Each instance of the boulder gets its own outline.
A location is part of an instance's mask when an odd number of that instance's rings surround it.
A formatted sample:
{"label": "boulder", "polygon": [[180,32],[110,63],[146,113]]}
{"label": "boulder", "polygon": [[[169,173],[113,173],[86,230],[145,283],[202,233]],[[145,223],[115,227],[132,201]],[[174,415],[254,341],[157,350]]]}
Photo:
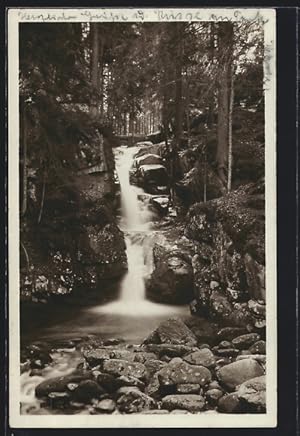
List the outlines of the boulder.
{"label": "boulder", "polygon": [[107,413],[109,414],[113,412],[116,408],[116,404],[114,400],[110,399],[104,399],[99,401],[95,404],[93,405],[94,409],[103,413]]}
{"label": "boulder", "polygon": [[258,355],[266,354],[266,342],[262,340],[255,342],[249,349],[249,351],[253,354],[260,354]]}
{"label": "boulder", "polygon": [[62,392],[66,391],[69,383],[79,383],[82,381],[92,378],[92,372],[83,373],[73,372],[75,373],[65,376],[52,378],[45,380],[36,386],[35,393],[38,398],[47,397],[48,394],[52,392]]}
{"label": "boulder", "polygon": [[137,390],[132,390],[124,394],[119,397],[117,401],[117,405],[120,412],[127,413],[138,413],[147,410],[154,409],[156,405],[155,400],[151,397]]}
{"label": "boulder", "polygon": [[169,304],[185,304],[190,302],[193,297],[193,270],[190,259],[176,250],[171,251],[161,250],[160,253],[160,260],[155,262],[155,267],[150,277],[146,283],[146,294],[149,299],[157,302]]}
{"label": "boulder", "polygon": [[207,368],[211,368],[215,366],[216,364],[216,360],[212,352],[208,348],[204,348],[202,349],[194,352],[190,354],[185,356],[183,359],[187,362],[194,365],[199,365],[203,366]]}
{"label": "boulder", "polygon": [[200,390],[200,385],[198,384],[178,384],[176,388],[177,393],[180,394],[199,394]]}
{"label": "boulder", "polygon": [[103,371],[107,373],[118,377],[125,376],[132,376],[139,379],[144,379],[147,375],[147,370],[145,366],[141,363],[135,362],[130,362],[125,360],[111,359],[103,361]]}
{"label": "boulder", "polygon": [[112,359],[110,358],[117,359],[121,359],[130,361],[134,361],[135,356],[133,353],[127,350],[119,349],[114,349],[107,347],[101,347],[103,348],[98,348],[85,351],[83,354],[85,358],[91,367],[94,367],[100,364],[105,360]]}
{"label": "boulder", "polygon": [[151,199],[151,203],[160,214],[164,215],[168,212],[169,202],[170,204],[169,198],[166,194],[165,196],[152,196]]}
{"label": "boulder", "polygon": [[119,387],[126,386],[135,386],[141,390],[144,390],[145,386],[145,385],[142,381],[137,378],[133,376],[124,376],[124,375],[117,378],[116,379],[116,383]]}
{"label": "boulder", "polygon": [[210,382],[212,377],[210,371],[206,368],[202,366],[195,365],[191,365],[181,360],[175,359],[169,363],[157,373],[159,381],[162,386],[168,386],[182,384],[199,384],[200,386],[204,386]]}
{"label": "boulder", "polygon": [[52,409],[64,409],[67,407],[70,400],[70,396],[68,393],[64,392],[52,392],[48,394],[47,401],[49,405]]}
{"label": "boulder", "polygon": [[205,396],[205,397],[209,403],[210,404],[214,406],[218,403],[218,401],[224,394],[222,390],[218,389],[210,389],[206,391]]}
{"label": "boulder", "polygon": [[248,380],[240,385],[237,392],[238,397],[242,402],[246,408],[248,407],[251,411],[263,413],[266,411],[266,376],[260,376],[252,379]]}
{"label": "boulder", "polygon": [[186,345],[192,347],[197,345],[197,339],[192,331],[188,328],[184,322],[179,319],[174,318],[170,318],[160,324],[156,330],[150,335],[148,337],[143,343],[147,344],[151,343],[158,344]]}
{"label": "boulder", "polygon": [[252,359],[242,359],[224,366],[217,372],[217,376],[222,386],[223,386],[230,391],[234,391],[237,386],[250,379],[263,375],[264,371],[262,367],[256,360]]}
{"label": "boulder", "polygon": [[163,164],[163,160],[162,157],[156,154],[152,154],[148,153],[134,159],[133,166],[138,168],[142,166],[143,165],[161,165]]}
{"label": "boulder", "polygon": [[96,382],[92,380],[85,380],[81,382],[80,382],[78,386],[76,387],[72,393],[72,398],[77,402],[87,403],[89,402],[94,398],[98,398],[103,394],[105,393],[104,389]]}
{"label": "boulder", "polygon": [[226,394],[219,399],[218,402],[218,406],[217,408],[219,412],[224,413],[236,413],[241,412],[241,402],[236,391],[232,393]]}
{"label": "boulder", "polygon": [[151,164],[153,165],[147,164],[149,165],[141,165],[139,168],[139,176],[140,184],[145,190],[151,194],[167,194],[168,190],[169,180],[166,168],[160,164]]}
{"label": "boulder", "polygon": [[200,411],[204,408],[205,402],[203,397],[199,395],[186,394],[184,395],[171,395],[165,396],[162,400],[162,407],[168,410],[172,410],[177,409],[182,410],[186,410],[190,412],[195,412]]}
{"label": "boulder", "polygon": [[235,338],[232,341],[233,346],[241,350],[243,349],[247,349],[256,342],[260,340],[260,335],[256,333],[251,333],[243,335],[242,335]]}
{"label": "boulder", "polygon": [[91,270],[95,276],[95,284],[101,279],[108,279],[118,277],[124,273],[127,269],[126,247],[123,234],[116,224],[112,223],[108,223],[103,227],[100,225],[95,224],[85,226],[79,234],[78,247],[78,255],[83,272],[87,274]]}
{"label": "boulder", "polygon": [[97,376],[97,382],[100,386],[104,388],[105,391],[111,393],[115,391],[119,386],[114,376],[110,374],[100,373]]}
{"label": "boulder", "polygon": [[217,332],[217,337],[220,341],[224,340],[228,341],[232,341],[235,338],[239,336],[247,333],[247,331],[245,328],[241,327],[224,327]]}

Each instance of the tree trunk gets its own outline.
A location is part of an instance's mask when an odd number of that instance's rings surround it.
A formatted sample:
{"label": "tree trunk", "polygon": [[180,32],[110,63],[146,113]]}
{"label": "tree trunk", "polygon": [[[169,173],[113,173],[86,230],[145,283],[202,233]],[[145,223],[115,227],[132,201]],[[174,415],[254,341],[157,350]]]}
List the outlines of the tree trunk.
{"label": "tree trunk", "polygon": [[21,212],[22,216],[24,216],[26,212],[27,208],[27,124],[26,113],[25,104],[23,105],[22,122],[22,135],[23,153],[22,160],[23,158],[23,162],[22,181],[23,186],[22,194],[23,192],[22,203],[22,207]]}
{"label": "tree trunk", "polygon": [[219,79],[218,102],[218,115],[217,138],[217,152],[216,157],[218,169],[218,175],[225,189],[227,180],[226,173],[228,162],[228,151],[229,129],[229,110],[230,88],[232,69],[231,67],[232,63],[233,39],[233,24],[229,22],[224,23],[220,23],[218,29],[218,44],[219,66]]}
{"label": "tree trunk", "polygon": [[182,23],[176,23],[176,37],[178,45],[178,50],[177,55],[175,59],[175,146],[177,151],[180,147],[180,143],[182,135],[183,113],[182,85],[182,68],[183,46]]}
{"label": "tree trunk", "polygon": [[228,129],[229,127],[228,136],[228,174],[227,187],[227,191],[230,192],[231,191],[232,179],[232,117],[233,113],[234,95],[234,74],[232,70],[231,74],[230,93],[229,110],[229,114]]}
{"label": "tree trunk", "polygon": [[[90,23],[91,51],[91,82],[94,89],[98,92],[99,80],[99,30],[98,23]],[[99,112],[98,100],[95,92],[92,99],[90,111],[91,111],[92,116],[96,117]]]}

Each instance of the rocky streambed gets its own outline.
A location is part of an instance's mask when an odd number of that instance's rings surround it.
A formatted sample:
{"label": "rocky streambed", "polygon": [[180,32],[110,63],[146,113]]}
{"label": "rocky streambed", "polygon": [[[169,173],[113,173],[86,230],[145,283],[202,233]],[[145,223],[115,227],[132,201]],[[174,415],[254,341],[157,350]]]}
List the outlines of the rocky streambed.
{"label": "rocky streambed", "polygon": [[[162,322],[140,345],[129,344],[121,339],[109,339],[103,340],[97,336],[93,336],[54,343],[41,342],[28,344],[22,351],[21,379],[31,386],[32,394],[31,402],[25,401],[21,406],[22,413],[41,414],[53,413],[58,414],[128,414],[141,413],[150,414],[203,413],[208,410],[218,413],[266,413],[266,391],[265,368],[266,360],[265,339],[259,334],[254,332],[250,333],[243,327],[222,327],[193,316],[183,318],[171,318]],[[68,362],[64,365],[69,369],[64,373],[54,372],[51,368],[57,367],[57,361],[67,355]]]}

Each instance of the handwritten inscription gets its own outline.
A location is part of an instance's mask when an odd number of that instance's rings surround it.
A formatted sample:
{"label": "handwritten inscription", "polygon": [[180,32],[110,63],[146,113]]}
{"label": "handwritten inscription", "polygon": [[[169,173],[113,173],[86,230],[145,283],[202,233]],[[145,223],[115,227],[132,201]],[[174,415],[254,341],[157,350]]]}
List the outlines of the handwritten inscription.
{"label": "handwritten inscription", "polygon": [[165,22],[180,21],[209,21],[220,22],[225,21],[238,22],[256,22],[263,25],[270,21],[257,11],[253,16],[243,15],[242,10],[235,10],[231,13],[217,14],[213,12],[207,15],[207,9],[205,14],[199,9],[194,10],[176,9],[156,9],[152,10],[152,16],[149,15],[150,11],[141,9],[139,10],[129,8],[120,10],[106,9],[79,9],[75,11],[66,9],[59,11],[46,11],[41,13],[41,10],[35,11],[21,10],[18,14],[20,21],[53,22],[81,21],[88,22],[98,21],[109,22],[128,22],[137,21],[135,22],[152,21],[155,16],[155,21]]}

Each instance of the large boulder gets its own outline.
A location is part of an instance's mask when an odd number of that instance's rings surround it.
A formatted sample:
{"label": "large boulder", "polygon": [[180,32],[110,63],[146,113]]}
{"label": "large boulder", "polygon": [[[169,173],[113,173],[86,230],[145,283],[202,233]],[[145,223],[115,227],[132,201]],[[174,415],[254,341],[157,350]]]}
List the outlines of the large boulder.
{"label": "large boulder", "polygon": [[255,360],[250,358],[237,361],[224,366],[218,371],[217,375],[220,382],[227,390],[232,391],[238,386],[244,382],[250,379],[261,376],[265,373],[261,365]]}
{"label": "large boulder", "polygon": [[148,153],[134,159],[133,166],[139,168],[143,165],[161,165],[163,164],[163,160],[161,156],[154,154]]}
{"label": "large boulder", "polygon": [[237,393],[238,397],[244,405],[245,408],[247,408],[251,411],[263,413],[266,411],[266,378],[263,374],[263,376],[253,378],[241,384],[238,389]]}
{"label": "large boulder", "polygon": [[117,401],[117,405],[120,412],[127,413],[136,413],[141,412],[145,410],[150,410],[155,408],[156,404],[155,400],[151,397],[139,391],[140,390],[130,388],[127,392],[120,396]]}
{"label": "large boulder", "polygon": [[197,339],[192,331],[179,319],[171,318],[161,323],[156,330],[147,337],[144,342],[146,344],[165,344],[180,345],[197,346]]}
{"label": "large boulder", "polygon": [[144,379],[147,375],[147,370],[145,366],[141,363],[137,362],[132,362],[124,360],[114,359],[105,360],[102,367],[104,372],[113,375],[117,377],[126,376],[132,376],[138,379]]}
{"label": "large boulder", "polygon": [[146,192],[153,194],[163,194],[168,193],[169,180],[166,168],[160,164],[146,164],[140,166],[139,169],[140,185],[144,188]]}
{"label": "large boulder", "polygon": [[176,304],[185,304],[191,301],[193,296],[193,269],[191,263],[190,257],[177,248],[169,250],[157,245],[153,249],[155,267],[150,277],[146,283],[146,293],[148,298],[161,303]]}
{"label": "large boulder", "polygon": [[198,384],[201,386],[205,386],[211,381],[212,377],[210,370],[203,366],[195,365],[191,365],[185,362],[180,358],[175,358],[170,361],[170,363],[164,367],[157,373],[160,384],[162,387],[166,387],[175,386],[181,384]]}

